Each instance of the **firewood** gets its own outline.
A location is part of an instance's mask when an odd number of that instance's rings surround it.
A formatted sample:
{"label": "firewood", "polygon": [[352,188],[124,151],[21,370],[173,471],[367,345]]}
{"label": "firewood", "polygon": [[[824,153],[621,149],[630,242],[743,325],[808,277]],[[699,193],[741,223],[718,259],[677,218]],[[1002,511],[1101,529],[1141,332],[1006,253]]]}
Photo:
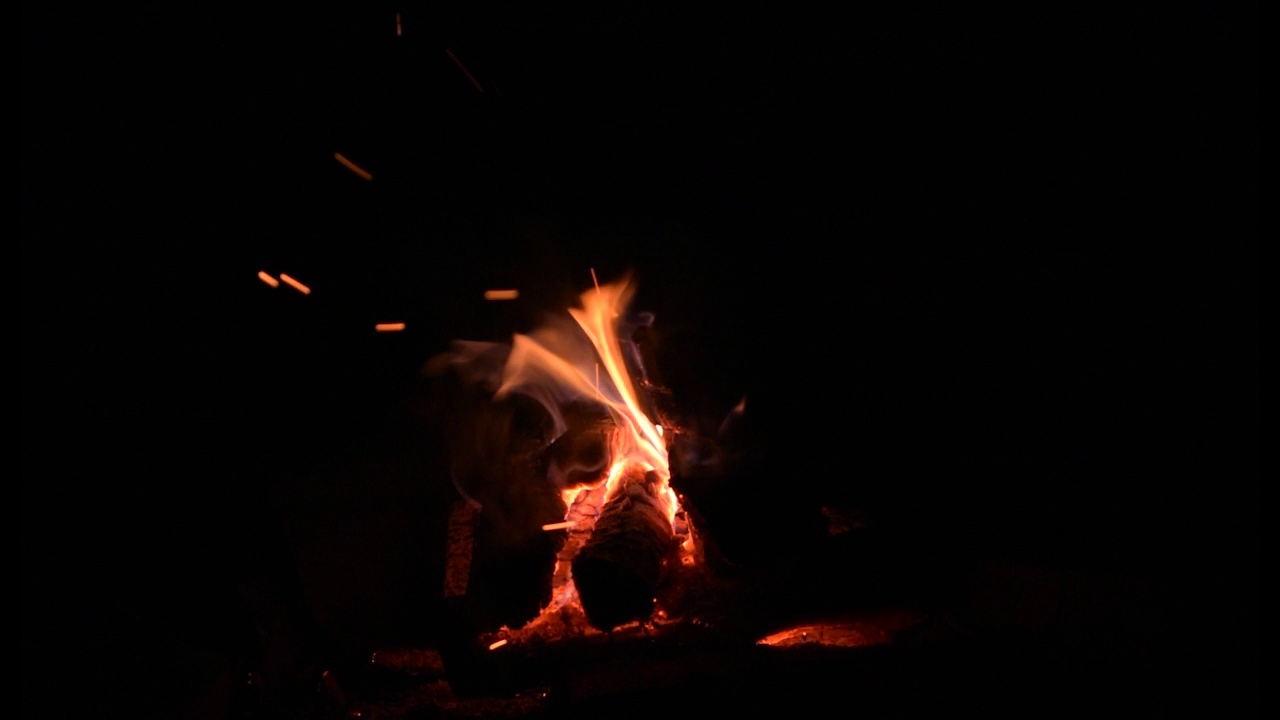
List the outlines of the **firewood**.
{"label": "firewood", "polygon": [[467,594],[473,555],[475,525],[480,508],[478,503],[469,500],[459,499],[452,504],[448,520],[445,575],[444,582],[444,598],[462,597]]}
{"label": "firewood", "polygon": [[677,543],[672,525],[667,518],[661,493],[663,481],[656,473],[633,467],[626,470],[603,504],[590,539],[585,543],[572,562],[572,575],[584,614],[594,627],[606,631],[628,622],[647,619],[654,610],[654,598],[663,577],[665,564]]}

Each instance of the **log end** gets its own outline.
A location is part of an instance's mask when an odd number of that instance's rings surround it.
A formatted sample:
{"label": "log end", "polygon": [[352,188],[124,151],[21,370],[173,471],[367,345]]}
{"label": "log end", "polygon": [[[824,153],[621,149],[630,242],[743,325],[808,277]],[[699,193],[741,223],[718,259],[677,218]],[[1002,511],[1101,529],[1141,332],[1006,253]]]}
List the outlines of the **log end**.
{"label": "log end", "polygon": [[655,605],[653,596],[655,588],[630,568],[609,559],[590,555],[580,556],[574,560],[575,584],[583,611],[589,623],[597,629],[608,631],[630,622],[647,619],[652,615]]}

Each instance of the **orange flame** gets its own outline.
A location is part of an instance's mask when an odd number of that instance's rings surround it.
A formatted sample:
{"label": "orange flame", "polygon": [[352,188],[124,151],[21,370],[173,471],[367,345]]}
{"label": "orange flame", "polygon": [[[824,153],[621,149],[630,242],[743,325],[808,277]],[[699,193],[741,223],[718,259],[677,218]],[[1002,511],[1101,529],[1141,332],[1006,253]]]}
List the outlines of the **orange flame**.
{"label": "orange flame", "polygon": [[[568,310],[578,328],[548,325],[528,335],[516,334],[497,395],[518,392],[538,399],[553,417],[557,437],[567,429],[561,408],[570,402],[586,398],[593,399],[605,407],[620,429],[618,447],[614,448],[615,462],[608,475],[607,487],[611,490],[628,463],[638,463],[645,472],[654,471],[661,478],[666,518],[673,523],[679,502],[668,484],[671,475],[668,455],[661,431],[643,410],[630,376],[617,333],[617,320],[635,294],[628,279],[614,284],[598,285],[580,295],[580,306]],[[569,505],[581,489],[566,492],[566,501]]]}

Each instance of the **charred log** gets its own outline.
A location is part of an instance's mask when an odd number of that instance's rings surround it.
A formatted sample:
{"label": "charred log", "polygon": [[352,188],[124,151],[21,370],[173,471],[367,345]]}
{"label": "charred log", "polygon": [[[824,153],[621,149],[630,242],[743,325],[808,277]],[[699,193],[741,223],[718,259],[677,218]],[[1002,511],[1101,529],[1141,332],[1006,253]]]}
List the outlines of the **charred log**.
{"label": "charred log", "polygon": [[605,501],[590,537],[572,561],[572,574],[584,614],[594,627],[606,631],[628,622],[647,619],[654,610],[654,598],[664,575],[665,565],[677,544],[673,528],[667,517],[661,479],[656,473],[635,469],[627,472]]}
{"label": "charred log", "polygon": [[598,484],[604,481],[614,460],[614,449],[618,428],[615,420],[601,404],[587,402],[577,402],[564,407],[563,412],[566,431],[547,447],[544,454],[547,462],[546,476],[557,490],[563,490]]}
{"label": "charred log", "polygon": [[444,591],[444,598],[464,597],[467,593],[474,550],[474,532],[480,508],[479,503],[472,500],[459,499],[452,504],[448,518]]}
{"label": "charred log", "polygon": [[546,483],[542,452],[550,438],[551,420],[544,408],[533,399],[517,395],[495,399],[490,388],[493,378],[476,380],[462,371],[474,372],[480,364],[436,367],[426,411],[448,443],[449,479],[459,496],[449,514],[443,594],[469,619],[466,624],[481,627],[506,624],[519,625],[535,616],[549,598],[549,583],[563,538],[542,530],[543,525],[563,518],[563,503],[557,491]]}

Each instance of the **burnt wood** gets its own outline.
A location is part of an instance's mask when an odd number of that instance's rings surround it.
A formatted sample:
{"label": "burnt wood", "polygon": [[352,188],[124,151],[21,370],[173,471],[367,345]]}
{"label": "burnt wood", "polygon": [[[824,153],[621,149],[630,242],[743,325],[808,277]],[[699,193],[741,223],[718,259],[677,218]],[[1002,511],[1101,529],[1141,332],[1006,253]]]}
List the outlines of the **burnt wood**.
{"label": "burnt wood", "polygon": [[604,503],[591,537],[573,560],[572,573],[584,613],[591,624],[600,630],[609,630],[628,622],[647,619],[654,609],[654,598],[664,575],[666,561],[675,548],[676,538],[664,511],[661,494],[662,480],[655,472],[629,469]]}

